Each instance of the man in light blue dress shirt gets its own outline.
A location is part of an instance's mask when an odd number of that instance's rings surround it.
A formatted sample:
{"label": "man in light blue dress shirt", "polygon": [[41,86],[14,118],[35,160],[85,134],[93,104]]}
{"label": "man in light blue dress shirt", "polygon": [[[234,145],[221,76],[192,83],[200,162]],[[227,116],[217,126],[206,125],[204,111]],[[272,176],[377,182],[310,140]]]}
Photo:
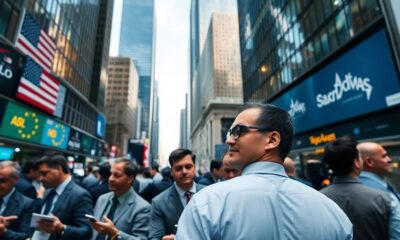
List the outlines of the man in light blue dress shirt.
{"label": "man in light blue dress shirt", "polygon": [[284,159],[290,150],[293,134],[293,127],[288,113],[277,107],[269,105],[252,105],[240,112],[227,134],[226,142],[229,146],[229,158],[232,166],[243,170],[242,175],[234,179],[209,186],[195,195],[185,209],[181,216],[178,225],[177,239],[311,239],[352,239],[352,225],[345,213],[332,201],[320,193],[305,185],[289,178],[286,174],[282,165]]}

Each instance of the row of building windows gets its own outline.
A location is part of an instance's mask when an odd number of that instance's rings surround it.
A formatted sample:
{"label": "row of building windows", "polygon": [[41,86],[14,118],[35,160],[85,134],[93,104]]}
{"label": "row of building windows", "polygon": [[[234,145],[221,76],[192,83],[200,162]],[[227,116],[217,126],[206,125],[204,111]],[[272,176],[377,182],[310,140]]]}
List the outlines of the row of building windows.
{"label": "row of building windows", "polygon": [[377,0],[360,0],[338,1],[325,0],[317,1],[283,0],[274,2],[269,6],[262,5],[261,9],[267,8],[258,18],[254,18],[254,23],[251,31],[242,29],[248,27],[243,16],[239,20],[246,25],[241,26],[241,46],[243,58],[244,95],[244,101],[264,101],[307,71],[319,61],[331,53],[354,36],[370,23],[381,16]]}

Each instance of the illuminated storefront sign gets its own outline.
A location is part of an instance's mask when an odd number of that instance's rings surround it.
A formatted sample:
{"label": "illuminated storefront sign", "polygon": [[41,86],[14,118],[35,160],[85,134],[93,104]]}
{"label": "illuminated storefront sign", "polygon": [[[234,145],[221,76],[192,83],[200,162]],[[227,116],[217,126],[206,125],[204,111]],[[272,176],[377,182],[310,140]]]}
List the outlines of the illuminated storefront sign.
{"label": "illuminated storefront sign", "polygon": [[308,78],[272,102],[272,103],[285,109],[289,112],[293,119],[296,133],[300,133],[340,121],[356,117],[400,104],[400,82],[388,41],[385,30],[380,30]]}
{"label": "illuminated storefront sign", "polygon": [[40,144],[43,132],[45,121],[45,117],[42,115],[32,110],[30,110],[16,104],[9,102],[7,106],[2,124],[0,130],[0,135],[2,135],[21,140]]}
{"label": "illuminated storefront sign", "polygon": [[318,136],[310,136],[309,138],[310,144],[317,146],[321,144],[321,143],[323,144],[327,143],[336,139],[336,137],[335,133],[325,134],[324,135],[323,133]]}
{"label": "illuminated storefront sign", "polygon": [[44,128],[44,130],[41,143],[46,145],[64,149],[66,149],[67,145],[70,128],[67,126],[51,119],[47,119]]}
{"label": "illuminated storefront sign", "polygon": [[18,52],[8,45],[4,44],[5,43],[0,42],[0,92],[6,95],[11,96],[13,92],[15,85],[15,81],[18,69],[20,62],[21,56]]}
{"label": "illuminated storefront sign", "polygon": [[70,128],[64,124],[61,123],[50,118],[47,118],[43,115],[35,111],[16,104],[12,102],[8,102],[4,115],[0,130],[0,135],[28,142],[34,142],[32,143],[42,144],[62,149],[66,149],[68,137],[69,137]]}

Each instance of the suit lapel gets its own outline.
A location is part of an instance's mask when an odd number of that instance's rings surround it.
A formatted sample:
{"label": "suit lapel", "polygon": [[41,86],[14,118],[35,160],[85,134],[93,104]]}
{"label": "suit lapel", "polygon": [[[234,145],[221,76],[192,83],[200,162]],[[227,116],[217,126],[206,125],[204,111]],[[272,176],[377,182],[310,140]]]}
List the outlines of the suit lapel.
{"label": "suit lapel", "polygon": [[21,203],[18,197],[18,194],[16,189],[12,194],[8,201],[7,205],[3,213],[3,216],[15,215],[16,211],[14,211],[17,207],[21,205]]}
{"label": "suit lapel", "polygon": [[170,190],[169,197],[170,198],[169,201],[170,204],[173,205],[176,210],[178,214],[178,216],[183,212],[184,206],[183,206],[178,193],[176,189],[175,185],[172,185]]}
{"label": "suit lapel", "polygon": [[132,189],[131,187],[128,193],[123,202],[121,202],[116,211],[114,216],[113,220],[114,226],[117,222],[126,211],[127,213],[132,204],[134,204],[135,199],[133,187]]}
{"label": "suit lapel", "polygon": [[68,202],[66,199],[67,199],[70,194],[71,191],[73,187],[73,181],[71,178],[71,180],[67,185],[61,195],[59,195],[56,202],[53,210],[52,213],[56,215],[57,212],[61,207],[63,203]]}

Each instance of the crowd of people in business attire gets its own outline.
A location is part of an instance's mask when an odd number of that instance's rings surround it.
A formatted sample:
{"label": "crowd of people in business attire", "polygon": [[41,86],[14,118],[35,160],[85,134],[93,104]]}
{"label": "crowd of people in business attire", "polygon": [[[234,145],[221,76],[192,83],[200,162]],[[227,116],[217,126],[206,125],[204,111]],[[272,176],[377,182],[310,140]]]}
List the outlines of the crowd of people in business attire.
{"label": "crowd of people in business attire", "polygon": [[[196,177],[196,156],[188,149],[177,148],[169,156],[169,167],[163,168],[159,173],[157,165],[141,170],[130,160],[121,159],[99,165],[87,165],[88,175],[81,181],[77,181],[71,174],[64,155],[52,152],[33,162],[27,162],[21,170],[17,163],[12,161],[0,161],[0,239],[69,239],[73,240],[84,239],[101,240],[130,239],[322,239],[400,239],[400,197],[384,177],[392,171],[390,157],[380,144],[369,142],[359,143],[349,136],[336,139],[325,146],[323,160],[332,171],[334,177],[332,183],[320,191],[313,189],[311,183],[296,176],[294,161],[286,156],[290,151],[293,135],[292,120],[287,112],[274,105],[248,105],[237,116],[227,134],[226,142],[230,148],[221,161],[210,161],[210,171],[200,177]],[[33,213],[41,214],[37,222],[31,223]]]}

